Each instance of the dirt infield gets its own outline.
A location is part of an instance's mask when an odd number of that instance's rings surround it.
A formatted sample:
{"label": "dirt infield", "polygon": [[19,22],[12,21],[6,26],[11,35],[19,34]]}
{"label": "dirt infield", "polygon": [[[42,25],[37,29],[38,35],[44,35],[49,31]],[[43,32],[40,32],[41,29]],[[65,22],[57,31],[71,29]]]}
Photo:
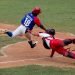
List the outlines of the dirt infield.
{"label": "dirt infield", "polygon": [[[32,65],[32,64],[35,65],[33,64],[38,65],[48,66],[63,67],[68,67],[75,68],[75,60],[74,59],[70,59],[62,56],[58,54],[55,54],[53,58],[51,58],[49,57],[50,53],[50,50],[46,50],[42,45],[41,39],[37,37],[34,37],[32,36],[34,40],[37,40],[38,41],[37,46],[33,49],[31,49],[27,42],[27,41],[20,42],[13,44],[8,45],[2,48],[0,49],[2,50],[0,50],[3,55],[4,56],[0,56],[0,68],[14,67],[17,66]],[[61,33],[57,32],[56,35],[56,37],[61,38],[61,39],[70,37],[74,38],[75,36],[69,33]],[[2,28],[3,29],[7,29],[12,30],[16,28],[14,25],[0,24],[0,30]],[[39,29],[40,28],[36,28],[32,31],[34,32],[43,31]],[[69,45],[73,47],[71,48],[74,48],[74,45]]]}

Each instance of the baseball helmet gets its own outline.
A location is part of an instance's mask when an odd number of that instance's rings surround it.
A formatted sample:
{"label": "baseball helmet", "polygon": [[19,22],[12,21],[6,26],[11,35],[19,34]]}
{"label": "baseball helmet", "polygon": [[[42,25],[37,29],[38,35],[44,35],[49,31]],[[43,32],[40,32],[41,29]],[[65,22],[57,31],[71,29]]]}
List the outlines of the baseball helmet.
{"label": "baseball helmet", "polygon": [[55,34],[55,29],[48,29],[47,28],[46,33],[50,34],[54,36]]}
{"label": "baseball helmet", "polygon": [[41,13],[41,11],[40,7],[35,7],[32,11],[33,14],[37,15]]}

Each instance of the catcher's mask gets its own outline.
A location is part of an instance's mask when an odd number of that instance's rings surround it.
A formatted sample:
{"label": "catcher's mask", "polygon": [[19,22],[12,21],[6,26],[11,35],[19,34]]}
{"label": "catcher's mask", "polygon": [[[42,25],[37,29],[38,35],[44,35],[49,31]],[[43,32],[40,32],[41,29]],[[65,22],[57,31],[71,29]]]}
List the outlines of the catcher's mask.
{"label": "catcher's mask", "polygon": [[47,29],[46,32],[47,33],[54,36],[55,34],[55,29]]}

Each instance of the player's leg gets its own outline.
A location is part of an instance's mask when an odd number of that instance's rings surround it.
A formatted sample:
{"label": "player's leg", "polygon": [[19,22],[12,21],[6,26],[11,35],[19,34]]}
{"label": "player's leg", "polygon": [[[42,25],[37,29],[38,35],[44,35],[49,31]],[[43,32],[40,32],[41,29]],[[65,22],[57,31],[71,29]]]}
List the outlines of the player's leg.
{"label": "player's leg", "polygon": [[26,32],[25,35],[29,41],[28,42],[31,48],[34,48],[35,47],[37,42],[33,42],[31,38],[31,33],[30,32]]}
{"label": "player's leg", "polygon": [[74,41],[71,39],[65,39],[64,41],[63,39],[64,46],[66,46],[72,43]]}
{"label": "player's leg", "polygon": [[74,53],[70,51],[66,52],[69,53],[65,56],[73,59],[75,59],[75,53]]}
{"label": "player's leg", "polygon": [[[69,44],[73,43],[73,39],[68,39],[63,41],[56,39],[55,39],[51,41],[51,47],[56,50],[56,52],[66,57],[72,58],[75,59],[75,53],[71,52],[64,48],[64,46],[65,46]],[[64,43],[63,44],[63,42],[64,42]],[[64,44],[65,44],[66,45],[64,45]]]}
{"label": "player's leg", "polygon": [[67,50],[68,49],[63,48],[62,46],[61,48],[57,49],[57,53],[58,53],[66,57],[68,57],[74,59],[75,59],[75,53],[72,52]]}
{"label": "player's leg", "polygon": [[64,44],[62,40],[56,39],[55,39],[51,41],[51,48],[57,52],[59,54],[64,55],[62,56],[67,56],[67,53],[68,55],[67,49],[64,48]]}
{"label": "player's leg", "polygon": [[18,28],[13,31],[6,31],[5,34],[6,34],[10,37],[14,37],[18,35],[23,34],[23,31],[25,33],[26,28],[22,25],[21,24]]}
{"label": "player's leg", "polygon": [[11,31],[6,31],[5,34],[6,34],[10,37],[12,37],[12,35],[13,35]]}
{"label": "player's leg", "polygon": [[68,45],[72,43],[75,44],[75,39],[65,39],[64,41],[63,39],[64,45],[64,46]]}

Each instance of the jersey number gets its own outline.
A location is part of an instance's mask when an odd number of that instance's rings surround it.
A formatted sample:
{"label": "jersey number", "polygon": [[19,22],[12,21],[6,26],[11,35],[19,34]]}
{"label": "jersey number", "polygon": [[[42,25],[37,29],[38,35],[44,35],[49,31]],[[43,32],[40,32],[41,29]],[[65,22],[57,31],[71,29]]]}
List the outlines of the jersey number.
{"label": "jersey number", "polygon": [[26,26],[29,26],[32,20],[33,19],[27,16],[24,22],[25,27]]}

